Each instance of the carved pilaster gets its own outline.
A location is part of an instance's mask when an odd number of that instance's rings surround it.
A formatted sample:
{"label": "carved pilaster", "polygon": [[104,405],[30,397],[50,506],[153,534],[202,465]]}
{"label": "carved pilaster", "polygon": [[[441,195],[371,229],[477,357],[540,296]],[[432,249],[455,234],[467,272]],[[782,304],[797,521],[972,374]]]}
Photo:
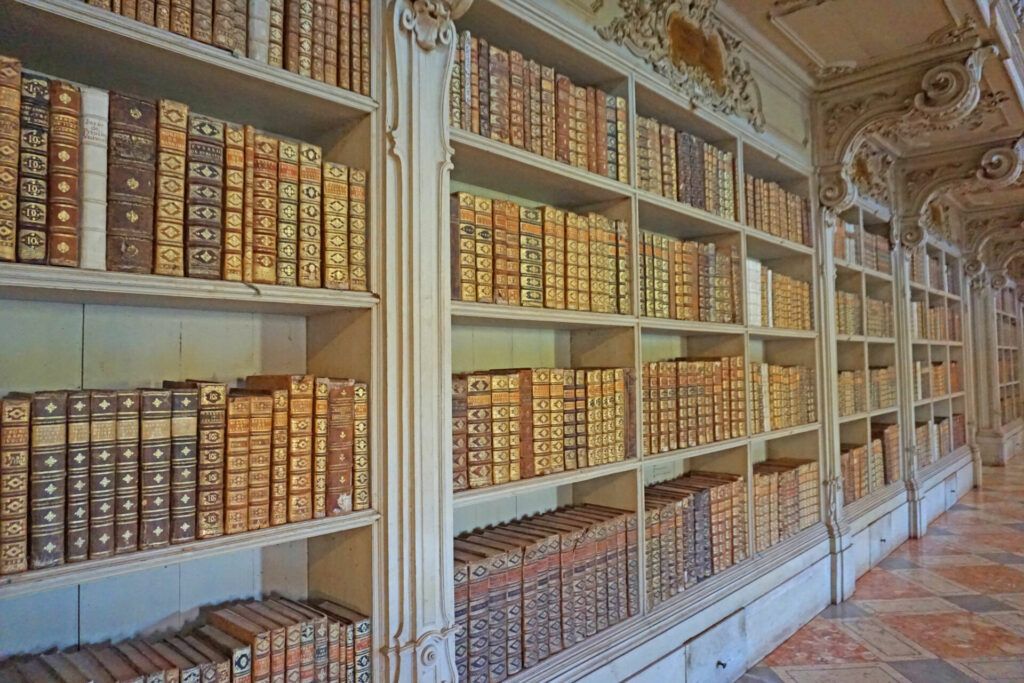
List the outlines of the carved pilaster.
{"label": "carved pilaster", "polygon": [[452,523],[448,501],[451,495],[450,429],[450,406],[441,398],[451,376],[449,316],[448,180],[451,158],[447,122],[449,79],[454,56],[454,20],[470,3],[457,0],[388,0],[384,14],[386,57],[382,103],[387,139],[383,155],[385,211],[385,324],[388,431],[384,496],[387,611],[384,617],[385,681],[456,681],[451,586],[452,578]]}

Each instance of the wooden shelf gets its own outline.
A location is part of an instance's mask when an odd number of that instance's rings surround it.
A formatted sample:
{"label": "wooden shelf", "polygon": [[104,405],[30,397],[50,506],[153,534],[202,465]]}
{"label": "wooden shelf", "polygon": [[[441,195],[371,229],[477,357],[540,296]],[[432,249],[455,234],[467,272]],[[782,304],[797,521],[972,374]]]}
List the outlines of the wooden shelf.
{"label": "wooden shelf", "polygon": [[289,524],[227,536],[106,558],[0,577],[0,599],[89,582],[170,564],[206,558],[249,549],[256,549],[369,526],[379,520],[379,514],[374,509],[341,516]]}
{"label": "wooden shelf", "polygon": [[889,407],[875,409],[869,412],[868,415],[870,417],[877,417],[893,413],[897,413],[899,409],[897,404]]}
{"label": "wooden shelf", "polygon": [[667,232],[675,236],[690,238],[734,233],[739,234],[745,230],[744,226],[738,222],[644,190],[637,190],[640,224],[641,228]]}
{"label": "wooden shelf", "polygon": [[711,323],[694,321],[641,317],[640,322],[642,330],[652,330],[675,331],[690,334],[704,334],[708,335],[729,334],[743,334],[745,328],[740,324],[717,323]]}
{"label": "wooden shelf", "polygon": [[750,337],[763,340],[780,339],[815,339],[818,333],[814,330],[803,330],[754,326],[748,326],[748,332]]}
{"label": "wooden shelf", "polygon": [[813,248],[748,227],[745,231],[747,239],[747,246],[748,256],[761,260],[767,260],[797,256],[813,256],[814,252]]}
{"label": "wooden shelf", "polygon": [[377,305],[377,296],[369,293],[266,285],[252,285],[235,282],[99,271],[80,269],[2,263],[0,267],[0,298],[30,301],[171,308],[199,308],[207,310],[257,312],[297,315],[312,315],[345,309],[369,309]]}
{"label": "wooden shelf", "polygon": [[883,344],[894,344],[897,340],[893,337],[888,337],[866,336],[864,340],[868,343]]}
{"label": "wooden shelf", "polygon": [[20,56],[27,68],[91,85],[152,98],[169,98],[183,101],[204,114],[254,125],[259,128],[320,144],[335,137],[340,122],[363,117],[377,108],[373,99],[243,57],[236,57],[219,49],[75,0],[0,0],[0,41],[6,53]]}
{"label": "wooden shelf", "polygon": [[739,437],[732,439],[726,440],[654,454],[644,455],[644,464],[649,465],[669,461],[685,460],[744,446],[750,441],[752,437]]}
{"label": "wooden shelf", "polygon": [[869,419],[871,413],[867,412],[860,412],[848,415],[839,417],[839,424],[845,424],[858,421],[859,420],[864,420]]}
{"label": "wooden shelf", "polygon": [[452,324],[477,325],[489,325],[544,328],[573,329],[582,329],[604,327],[633,327],[636,323],[636,318],[627,315],[599,313],[481,303],[465,302],[452,302],[451,307]]}
{"label": "wooden shelf", "polygon": [[750,437],[752,441],[762,441],[778,439],[815,431],[819,429],[820,423],[815,422],[808,424],[756,434]]}
{"label": "wooden shelf", "polygon": [[866,341],[866,337],[864,335],[856,334],[836,334],[836,341],[842,343],[862,343]]}
{"label": "wooden shelf", "polygon": [[475,505],[551,488],[573,484],[638,469],[640,460],[634,459],[609,464],[546,475],[504,484],[456,492],[453,497],[453,506],[457,508]]}

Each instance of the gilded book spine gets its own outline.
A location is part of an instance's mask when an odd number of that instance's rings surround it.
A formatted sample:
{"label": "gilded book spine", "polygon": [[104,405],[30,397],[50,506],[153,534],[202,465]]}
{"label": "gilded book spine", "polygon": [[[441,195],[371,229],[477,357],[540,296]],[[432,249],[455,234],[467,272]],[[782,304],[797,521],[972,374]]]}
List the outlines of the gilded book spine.
{"label": "gilded book spine", "polygon": [[91,391],[90,399],[89,526],[89,558],[93,559],[111,556],[114,551],[114,534],[116,463],[116,433],[117,391]]}
{"label": "gilded book spine", "polygon": [[274,412],[274,397],[269,393],[252,394],[250,417],[248,489],[248,528],[252,530],[261,529],[270,526],[272,439]]}
{"label": "gilded book spine", "polygon": [[328,432],[329,410],[330,378],[317,377],[314,382],[313,460],[313,518],[322,518],[326,516],[327,464],[328,456]]}
{"label": "gilded book spine", "polygon": [[338,163],[325,161],[323,165],[324,182],[323,187],[323,249],[324,287],[331,289],[346,290],[351,288],[349,256],[349,170],[347,166]]}
{"label": "gilded book spine", "polygon": [[338,53],[338,70],[337,85],[342,88],[352,90],[352,84],[351,8],[352,0],[339,0],[337,29]]}
{"label": "gilded book spine", "polygon": [[154,272],[163,275],[184,276],[184,218],[185,204],[188,107],[184,104],[164,99],[159,102],[157,152],[155,240]]}
{"label": "gilded book spine", "polygon": [[109,104],[106,252],[107,270],[138,273],[151,273],[153,268],[154,191],[156,174],[156,109],[153,102],[110,93]]}
{"label": "gilded book spine", "polygon": [[224,164],[225,142],[225,123],[190,112],[188,119],[186,238],[185,269],[187,277],[210,279],[220,279],[223,247],[224,195],[225,168]]}
{"label": "gilded book spine", "polygon": [[351,289],[355,291],[368,291],[368,242],[367,223],[368,219],[367,200],[367,175],[364,169],[351,168],[349,174],[349,253]]}
{"label": "gilded book spine", "polygon": [[353,511],[354,482],[353,478],[355,437],[354,432],[355,412],[355,382],[351,380],[332,380],[329,389],[328,407],[326,512],[329,517]]}
{"label": "gilded book spine", "polygon": [[138,549],[139,506],[139,495],[140,397],[138,391],[117,391],[115,462],[115,481],[114,550],[115,554],[131,552]]}
{"label": "gilded book spine", "polygon": [[227,413],[224,482],[224,531],[227,536],[248,530],[248,508],[250,430],[252,397],[248,394],[230,393],[227,399]]}
{"label": "gilded book spine", "polygon": [[254,188],[253,263],[252,282],[259,284],[275,284],[277,280],[278,192],[278,141],[273,137],[260,133],[255,133],[255,147]]}
{"label": "gilded book spine", "polygon": [[13,262],[16,258],[18,211],[18,186],[20,134],[21,88],[21,63],[16,59],[0,55],[0,261]]}
{"label": "gilded book spine", "polygon": [[293,286],[297,285],[298,252],[299,170],[299,144],[280,139],[278,147],[278,184],[277,259],[277,284]]}
{"label": "gilded book spine", "polygon": [[65,559],[65,526],[67,443],[67,392],[38,392],[31,396],[31,414],[29,463],[30,565],[33,570],[62,565]]}
{"label": "gilded book spine", "polygon": [[47,195],[50,88],[48,79],[24,73],[21,82],[21,123],[18,192],[17,255],[18,261],[24,263],[45,264],[47,260]]}
{"label": "gilded book spine", "polygon": [[196,521],[198,430],[199,393],[195,388],[176,388],[172,390],[171,441],[171,489],[170,520],[171,526],[170,539],[171,543],[182,543],[194,540],[196,536]]}
{"label": "gilded book spine", "polygon": [[48,263],[52,265],[78,267],[80,259],[81,141],[81,127],[80,123],[82,110],[81,93],[77,87],[60,81],[51,81],[50,86],[50,130],[48,167],[49,171],[47,221],[48,243],[47,247]]}
{"label": "gilded book spine", "polygon": [[192,38],[201,42],[208,44],[213,43],[213,6],[214,0],[193,0],[192,13]]}
{"label": "gilded book spine", "polygon": [[323,188],[322,151],[320,147],[303,143],[300,147],[299,183],[298,284],[303,287],[318,288],[322,286],[322,192]]}
{"label": "gilded book spine", "polygon": [[227,122],[225,129],[223,212],[222,275],[225,281],[243,281],[244,255],[246,150],[245,145],[246,139],[244,126]]}
{"label": "gilded book spine", "polygon": [[272,393],[273,407],[271,447],[270,525],[275,526],[288,522],[289,453],[289,401],[287,389],[273,389]]}
{"label": "gilded book spine", "polygon": [[145,389],[139,392],[141,405],[140,420],[140,499],[139,550],[168,546],[171,534],[170,517],[172,470],[172,415],[173,407],[171,390]]}
{"label": "gilded book spine", "polygon": [[74,562],[89,559],[89,497],[90,429],[90,401],[89,392],[78,391],[69,394],[67,408],[68,412],[67,431],[68,453],[67,465],[66,536],[66,562]]}
{"label": "gilded book spine", "polygon": [[368,387],[366,383],[356,382],[354,389],[354,423],[353,430],[354,434],[353,453],[353,510],[357,511],[369,509],[371,504],[370,495],[370,451],[369,404]]}
{"label": "gilded book spine", "polygon": [[270,0],[268,63],[272,66],[283,68],[285,64],[285,0]]}
{"label": "gilded book spine", "polygon": [[338,37],[339,13],[340,0],[325,0],[324,19],[324,82],[333,85],[338,85],[338,48],[339,44]]}
{"label": "gilded book spine", "polygon": [[255,163],[256,150],[255,141],[256,135],[254,126],[246,125],[244,129],[244,173],[242,245],[242,281],[249,283],[253,282],[255,213]]}
{"label": "gilded book spine", "polygon": [[8,397],[0,402],[0,576],[22,572],[28,569],[27,548],[28,544],[30,416],[30,402],[29,398]]}

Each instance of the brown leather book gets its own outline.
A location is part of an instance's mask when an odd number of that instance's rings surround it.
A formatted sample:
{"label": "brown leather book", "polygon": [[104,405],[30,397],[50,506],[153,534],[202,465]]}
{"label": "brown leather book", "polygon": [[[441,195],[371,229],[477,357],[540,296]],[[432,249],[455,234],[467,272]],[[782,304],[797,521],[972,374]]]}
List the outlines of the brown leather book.
{"label": "brown leather book", "polygon": [[119,11],[121,15],[131,19],[137,19],[137,10],[138,0],[113,0],[113,4],[115,11]]}
{"label": "brown leather book", "polygon": [[270,0],[269,42],[268,57],[268,62],[271,66],[284,67],[284,60],[285,0]]}
{"label": "brown leather book", "polygon": [[80,122],[82,110],[81,93],[77,87],[61,81],[50,81],[50,129],[48,163],[49,170],[47,220],[48,243],[47,247],[48,263],[52,265],[75,267],[79,265],[81,150],[81,133]]}
{"label": "brown leather book", "polygon": [[298,0],[284,0],[284,34],[283,38],[284,60],[284,67],[291,72],[299,73],[299,60],[300,20],[300,10]]}
{"label": "brown leather book", "polygon": [[347,166],[326,160],[323,165],[324,180],[323,185],[323,278],[325,288],[345,290],[350,288],[349,251],[349,170]]}
{"label": "brown leather book", "polygon": [[288,519],[289,459],[289,393],[287,389],[276,389],[271,392],[273,403],[271,442],[270,525],[275,526],[287,523]]}
{"label": "brown leather book", "polygon": [[156,110],[153,102],[111,92],[109,100],[107,231],[107,270],[140,273],[151,273],[153,268],[154,195],[156,148]]}
{"label": "brown leather book", "polygon": [[272,439],[274,412],[274,398],[270,392],[261,392],[251,395],[249,451],[248,494],[248,528],[252,530],[265,528],[270,526]]}
{"label": "brown leather book", "polygon": [[69,392],[67,408],[68,413],[67,428],[68,457],[67,462],[66,533],[66,562],[74,562],[89,559],[89,505],[90,427],[90,396],[88,391]]}
{"label": "brown leather book", "polygon": [[363,93],[363,71],[362,64],[364,56],[363,47],[360,37],[362,24],[362,17],[360,0],[349,0],[350,13],[349,28],[349,36],[351,68],[350,74],[351,80],[350,89],[355,93]]}
{"label": "brown leather book", "polygon": [[327,448],[329,409],[330,378],[317,377],[314,381],[313,463],[313,518],[322,518],[326,516],[327,458]]}
{"label": "brown leather book", "polygon": [[360,30],[360,39],[363,57],[361,65],[362,73],[362,88],[359,93],[368,96],[371,94],[371,42],[370,38],[371,32],[371,5],[370,0],[360,0],[361,17]]}
{"label": "brown leather book", "polygon": [[224,188],[223,201],[223,253],[222,276],[225,281],[242,281],[244,268],[244,242],[245,176],[246,172],[245,153],[245,134],[243,126],[229,122],[225,124]]}
{"label": "brown leather book", "polygon": [[196,540],[196,522],[198,427],[199,393],[196,388],[174,388],[171,393],[171,420],[170,543],[182,543]]}
{"label": "brown leather book", "polygon": [[19,262],[41,264],[46,264],[47,234],[47,192],[49,121],[49,82],[46,78],[24,73],[21,82],[21,125],[18,190],[17,255]]}
{"label": "brown leather book", "polygon": [[354,483],[353,479],[354,471],[355,381],[347,379],[330,380],[328,402],[326,496],[325,508],[327,516],[334,516],[351,512],[353,504]]}
{"label": "brown leather book", "polygon": [[89,517],[89,558],[94,559],[111,556],[114,550],[115,485],[116,479],[116,433],[117,391],[92,391],[89,396],[90,408]]}
{"label": "brown leather book", "polygon": [[170,30],[170,0],[156,0],[154,8],[154,25],[158,28],[165,30]]}
{"label": "brown leather book", "polygon": [[278,201],[278,140],[271,136],[256,132],[255,137],[254,175],[253,260],[252,282],[260,284],[275,284],[277,280]]}
{"label": "brown leather book", "polygon": [[157,155],[154,272],[163,275],[184,276],[184,222],[188,108],[186,104],[164,99],[159,101]]}
{"label": "brown leather book", "polygon": [[223,122],[190,112],[188,129],[187,170],[186,245],[185,270],[188,277],[208,279],[220,279],[224,212],[224,173],[225,135]]}
{"label": "brown leather book", "polygon": [[277,285],[297,286],[298,250],[299,173],[299,144],[281,139],[278,144],[278,177],[277,181],[278,195],[277,236]]}
{"label": "brown leather book", "polygon": [[212,33],[212,45],[231,51],[235,51],[236,25],[235,27],[236,13],[235,5],[246,0],[213,0]]}
{"label": "brown leather book", "polygon": [[352,57],[351,34],[351,10],[352,0],[339,0],[338,11],[337,34],[338,68],[337,85],[342,88],[352,90]]}
{"label": "brown leather book", "polygon": [[255,223],[255,161],[256,149],[255,142],[256,134],[254,126],[246,125],[244,129],[244,174],[242,246],[242,280],[249,283],[253,282],[254,235]]}
{"label": "brown leather book", "polygon": [[323,175],[322,149],[318,146],[302,143],[300,147],[299,167],[298,268],[298,284],[303,287],[318,288],[322,286],[322,224],[323,220],[322,205]]}
{"label": "brown leather book", "polygon": [[213,43],[213,28],[214,0],[193,0],[192,7],[192,38],[201,42],[208,44]]}
{"label": "brown leather book", "polygon": [[175,33],[183,36],[190,37],[192,33],[192,4],[190,0],[170,0],[170,30]]}
{"label": "brown leather book", "polygon": [[[42,569],[63,564],[65,556],[65,523],[67,448],[67,392],[56,391],[52,392],[38,392],[31,395],[31,413],[29,463],[30,563],[31,569]],[[17,399],[26,395],[15,395]]]}
{"label": "brown leather book", "polygon": [[296,0],[299,8],[298,41],[298,74],[308,77],[312,75],[314,6],[314,0]]}
{"label": "brown leather book", "polygon": [[338,85],[338,48],[339,44],[338,37],[339,15],[340,0],[325,0],[324,5],[324,72],[323,81],[331,85]]}
{"label": "brown leather book", "polygon": [[28,567],[29,448],[30,444],[30,398],[9,397],[0,402],[0,576],[24,572]]}
{"label": "brown leather book", "polygon": [[171,503],[172,463],[172,416],[173,406],[171,390],[145,389],[140,391],[140,507],[139,550],[167,546],[171,535],[170,507]]}
{"label": "brown leather book", "polygon": [[0,261],[16,261],[16,240],[18,217],[18,207],[17,203],[20,141],[21,82],[21,62],[15,58],[0,56]]}
{"label": "brown leather book", "polygon": [[139,509],[140,441],[140,396],[138,390],[117,391],[115,461],[115,503],[114,526],[114,553],[121,554],[138,550]]}
{"label": "brown leather book", "polygon": [[354,424],[353,469],[353,510],[357,511],[369,509],[371,505],[370,492],[370,457],[369,448],[370,440],[369,417],[369,400],[367,383],[356,382],[354,390]]}
{"label": "brown leather book", "polygon": [[452,457],[453,489],[456,493],[469,488],[468,471],[468,381],[466,373],[452,375]]}
{"label": "brown leather book", "polygon": [[368,291],[368,232],[367,175],[365,169],[357,168],[350,168],[349,173],[349,257],[351,290],[356,291]]}
{"label": "brown leather book", "polygon": [[321,82],[325,81],[325,40],[326,4],[325,0],[313,0],[312,34],[311,43],[311,77]]}
{"label": "brown leather book", "polygon": [[136,19],[151,26],[155,24],[156,4],[155,0],[137,0],[136,13]]}
{"label": "brown leather book", "polygon": [[252,398],[250,394],[234,391],[229,393],[227,401],[227,419],[225,465],[225,507],[224,528],[227,535],[248,531],[249,444]]}

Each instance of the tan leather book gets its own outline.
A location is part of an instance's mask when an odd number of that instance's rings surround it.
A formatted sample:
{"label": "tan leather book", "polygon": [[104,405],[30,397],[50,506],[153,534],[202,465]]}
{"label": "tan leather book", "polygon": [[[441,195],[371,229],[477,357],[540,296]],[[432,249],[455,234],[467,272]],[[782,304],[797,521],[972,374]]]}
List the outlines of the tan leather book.
{"label": "tan leather book", "polygon": [[298,250],[299,174],[299,144],[286,140],[278,140],[278,177],[277,181],[278,195],[277,234],[277,285],[297,286]]}
{"label": "tan leather book", "polygon": [[184,276],[184,222],[188,108],[185,104],[162,99],[159,103],[157,150],[155,243],[154,272],[163,275]]}
{"label": "tan leather book", "polygon": [[81,199],[81,120],[82,108],[81,93],[76,86],[60,81],[50,81],[50,130],[48,154],[47,227],[47,258],[50,265],[77,267],[80,259]]}
{"label": "tan leather book", "polygon": [[244,251],[246,172],[245,130],[243,126],[229,122],[225,126],[223,217],[222,265],[221,278],[230,281],[243,281],[244,261]]}
{"label": "tan leather book", "polygon": [[18,182],[20,139],[21,87],[21,62],[13,57],[0,56],[0,261],[13,262],[16,258],[18,211]]}
{"label": "tan leather book", "polygon": [[301,143],[299,153],[299,205],[298,228],[298,284],[303,287],[318,288],[323,285],[322,259],[323,189],[323,164],[321,148],[315,145]]}
{"label": "tan leather book", "polygon": [[29,454],[30,440],[30,398],[7,397],[0,404],[0,575],[14,574],[28,570]]}
{"label": "tan leather book", "polygon": [[17,260],[23,263],[45,264],[47,260],[47,209],[48,147],[50,120],[50,84],[47,78],[23,73],[21,81],[21,129],[18,180]]}
{"label": "tan leather book", "polygon": [[226,535],[245,532],[249,529],[248,518],[249,503],[248,498],[249,480],[250,431],[252,398],[250,394],[230,390],[227,401],[227,414],[224,499],[225,503],[224,529]]}

